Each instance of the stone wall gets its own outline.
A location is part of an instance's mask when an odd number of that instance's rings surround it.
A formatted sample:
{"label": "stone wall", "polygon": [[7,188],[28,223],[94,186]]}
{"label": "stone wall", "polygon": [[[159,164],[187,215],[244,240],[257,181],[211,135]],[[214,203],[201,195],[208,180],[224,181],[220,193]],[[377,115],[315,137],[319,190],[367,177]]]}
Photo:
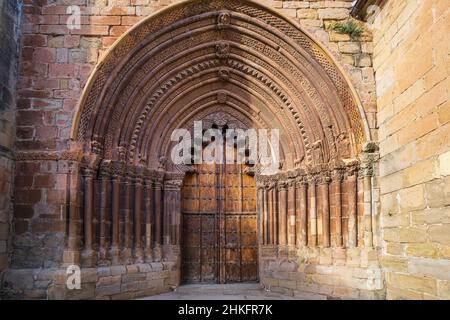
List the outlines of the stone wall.
{"label": "stone wall", "polygon": [[374,24],[374,63],[376,74],[378,101],[378,117],[381,160],[380,167],[382,230],[384,239],[382,263],[387,275],[387,299],[393,299],[450,299],[450,101],[449,97],[450,79],[450,50],[448,36],[450,32],[449,17],[449,4],[447,0],[422,1],[418,0],[398,0],[387,2]]}
{"label": "stone wall", "polygon": [[34,269],[10,269],[5,272],[3,283],[3,287],[0,298],[5,299],[54,299],[58,300],[67,299],[71,300],[86,299],[116,300],[131,299],[167,292],[177,286],[179,282],[179,268],[173,262],[154,262],[154,263],[123,265],[94,268],[83,268],[80,273],[81,279],[80,289],[67,290],[68,275],[66,269],[60,268]]}
{"label": "stone wall", "polygon": [[17,78],[17,72],[18,40],[19,32],[18,25],[20,21],[20,13],[21,1],[9,0],[0,1],[0,272],[8,266],[8,254],[10,233],[10,229],[12,188],[13,182],[13,167],[12,152],[15,133],[15,90]]}
{"label": "stone wall", "polygon": [[261,249],[261,283],[267,290],[279,292],[299,298],[323,300],[332,299],[358,299],[369,300],[385,298],[384,279],[379,263],[379,251],[372,248],[281,248],[266,246]]}

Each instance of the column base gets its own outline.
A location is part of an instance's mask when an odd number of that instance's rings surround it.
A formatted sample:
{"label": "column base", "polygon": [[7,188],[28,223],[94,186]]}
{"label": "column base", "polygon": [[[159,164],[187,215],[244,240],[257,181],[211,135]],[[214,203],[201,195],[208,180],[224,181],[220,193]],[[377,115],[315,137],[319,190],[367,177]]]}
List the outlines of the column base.
{"label": "column base", "polygon": [[97,260],[97,252],[91,249],[86,249],[82,251],[81,256],[81,262],[83,267],[92,267],[96,266]]}
{"label": "column base", "polygon": [[63,256],[63,264],[64,266],[73,265],[80,265],[80,260],[81,262],[80,256],[80,252],[77,250],[72,250],[68,249],[64,251]]}
{"label": "column base", "polygon": [[132,251],[130,248],[126,248],[121,251],[121,259],[122,263],[127,264],[131,264],[133,262]]}
{"label": "column base", "polygon": [[134,251],[134,262],[137,263],[143,263],[144,261],[144,253],[142,248],[135,248]]}
{"label": "column base", "polygon": [[120,264],[119,253],[119,249],[116,247],[111,247],[110,251],[109,249],[110,260],[112,265],[116,265]]}
{"label": "column base", "polygon": [[153,262],[161,262],[162,260],[162,253],[161,246],[157,244],[153,250]]}
{"label": "column base", "polygon": [[153,249],[151,248],[145,248],[144,254],[145,258],[143,259],[145,259],[145,263],[150,263],[154,261],[153,258]]}

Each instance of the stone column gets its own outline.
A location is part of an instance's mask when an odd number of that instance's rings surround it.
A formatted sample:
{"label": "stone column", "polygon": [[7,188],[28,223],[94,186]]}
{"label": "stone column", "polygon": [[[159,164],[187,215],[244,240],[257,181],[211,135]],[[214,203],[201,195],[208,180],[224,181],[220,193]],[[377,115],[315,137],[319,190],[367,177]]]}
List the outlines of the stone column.
{"label": "stone column", "polygon": [[347,185],[348,207],[348,247],[357,247],[357,171],[356,167],[351,167],[347,169]]}
{"label": "stone column", "polygon": [[120,200],[121,186],[122,172],[118,168],[114,168],[112,175],[112,206],[111,215],[112,219],[111,232],[111,244],[110,251],[111,263],[114,265],[119,263],[119,252],[120,240],[119,236],[120,228]]}
{"label": "stone column", "polygon": [[163,206],[162,229],[162,237],[163,241],[162,241],[164,245],[169,245],[171,244],[170,233],[172,209],[173,201],[174,201],[173,196],[172,190],[170,188],[170,181],[164,181],[163,194]]}
{"label": "stone column", "polygon": [[153,254],[152,250],[153,246],[153,191],[153,182],[150,176],[146,175],[145,180],[144,204],[145,212],[145,262],[153,262]]}
{"label": "stone column", "polygon": [[157,177],[154,182],[154,206],[155,210],[154,219],[155,217],[154,224],[155,241],[154,248],[154,261],[161,261],[162,255],[161,251],[162,237],[162,215],[163,211],[162,202],[162,177]]}
{"label": "stone column", "polygon": [[365,226],[364,233],[364,242],[366,247],[373,247],[373,232],[372,209],[372,180],[373,172],[372,165],[369,163],[364,169],[363,174],[364,174],[363,178],[364,206],[364,228]]}
{"label": "stone column", "polygon": [[140,172],[137,172],[134,182],[134,203],[135,201],[134,210],[134,257],[135,263],[142,263],[144,260],[144,253],[142,243],[142,217],[143,195],[143,182],[142,177]]}
{"label": "stone column", "polygon": [[270,183],[267,190],[268,194],[268,222],[268,230],[269,228],[268,239],[269,239],[268,244],[275,244],[274,237],[275,232],[274,231],[274,208],[273,201],[274,203],[273,196],[274,192],[274,187],[273,183]]}
{"label": "stone column", "polygon": [[272,226],[273,236],[272,238],[273,242],[271,242],[275,245],[279,244],[279,240],[278,225],[279,221],[278,210],[279,206],[278,205],[278,192],[276,182],[273,182],[272,193]]}
{"label": "stone column", "polygon": [[319,189],[321,193],[322,206],[322,247],[330,247],[330,213],[329,190],[329,185],[330,179],[327,173],[323,173],[319,180]]}
{"label": "stone column", "polygon": [[121,261],[126,264],[132,263],[132,238],[133,234],[132,229],[132,218],[131,216],[134,199],[132,199],[133,190],[132,179],[133,172],[130,170],[124,178],[123,180],[122,187],[121,196],[124,202],[122,205],[121,212],[123,212],[123,235],[119,235],[119,238],[122,243]]}
{"label": "stone column", "polygon": [[308,243],[309,243],[311,247],[316,247],[318,243],[317,234],[317,206],[316,183],[316,179],[313,175],[309,179],[309,188],[308,186],[309,194],[309,212],[310,226],[309,239]]}
{"label": "stone column", "polygon": [[278,245],[286,245],[287,243],[287,190],[287,186],[286,182],[282,181],[278,183],[278,209],[279,207],[278,214]]}
{"label": "stone column", "polygon": [[296,244],[296,237],[297,233],[296,228],[297,228],[296,217],[296,185],[295,180],[291,179],[289,182],[288,187],[288,199],[287,203],[288,209],[287,208],[288,216],[288,245],[291,246],[295,246]]}
{"label": "stone column", "polygon": [[84,233],[84,246],[82,254],[82,262],[83,266],[87,267],[91,267],[95,266],[96,262],[96,253],[94,250],[94,235],[93,230],[94,208],[94,171],[90,168],[84,168],[83,172],[84,188],[84,215],[83,219]]}
{"label": "stone column", "polygon": [[297,237],[296,242],[297,246],[308,246],[308,200],[307,202],[308,196],[308,184],[304,176],[297,178],[296,185],[297,190],[296,191],[296,207]]}
{"label": "stone column", "polygon": [[264,244],[270,244],[270,200],[269,202],[270,195],[269,184],[265,183],[263,191],[263,195],[264,217],[264,231],[265,229],[264,236]]}
{"label": "stone column", "polygon": [[331,225],[331,232],[332,246],[339,247],[343,247],[342,219],[342,187],[341,187],[343,175],[341,169],[335,169],[332,174],[331,194],[332,200]]}

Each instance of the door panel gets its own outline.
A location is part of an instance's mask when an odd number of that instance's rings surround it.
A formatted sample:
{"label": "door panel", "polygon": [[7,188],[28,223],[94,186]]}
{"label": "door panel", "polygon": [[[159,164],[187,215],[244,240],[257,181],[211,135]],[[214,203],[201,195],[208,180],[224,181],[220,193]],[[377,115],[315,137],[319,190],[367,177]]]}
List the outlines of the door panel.
{"label": "door panel", "polygon": [[258,263],[256,196],[255,179],[242,173],[246,166],[233,164],[225,165],[196,165],[196,173],[187,174],[182,192],[183,199],[182,210],[183,223],[182,252],[182,278],[184,283],[228,283],[258,280]]}

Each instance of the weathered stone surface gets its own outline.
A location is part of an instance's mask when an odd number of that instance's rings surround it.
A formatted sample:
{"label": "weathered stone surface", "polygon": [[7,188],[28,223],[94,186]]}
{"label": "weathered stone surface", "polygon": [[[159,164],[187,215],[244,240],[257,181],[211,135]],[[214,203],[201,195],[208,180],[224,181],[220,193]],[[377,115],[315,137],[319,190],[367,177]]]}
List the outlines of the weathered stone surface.
{"label": "weathered stone surface", "polygon": [[408,264],[408,272],[412,274],[416,274],[425,276],[431,278],[442,280],[450,280],[450,260],[442,260],[419,258],[411,258]]}
{"label": "weathered stone surface", "polygon": [[19,270],[9,269],[4,273],[3,278],[3,287],[6,287],[12,289],[24,290],[25,289],[32,289],[34,280],[33,277],[32,270]]}
{"label": "weathered stone surface", "polygon": [[388,283],[388,287],[391,286],[398,288],[407,288],[414,291],[432,294],[437,295],[437,283],[435,279],[425,277],[421,276],[417,276],[405,274],[395,273],[388,273],[387,276]]}
{"label": "weathered stone surface", "polygon": [[[433,56],[433,52],[446,50],[440,35],[450,30],[448,25],[440,23],[439,19],[448,19],[448,12],[437,3],[430,3],[423,6],[417,2],[400,0],[382,8],[379,28],[373,29],[373,64],[376,72],[379,136],[381,161],[380,166],[381,203],[383,216],[381,224],[385,249],[389,256],[382,258],[382,264],[388,272],[387,283],[387,299],[433,299],[443,296],[445,291],[435,290],[436,279],[441,279],[448,268],[445,247],[449,245],[448,212],[449,191],[447,178],[448,129],[448,122],[438,122],[440,106],[448,102],[448,93],[443,88],[448,86],[449,71],[443,59]],[[418,32],[423,25],[427,25],[432,37]],[[434,11],[434,18],[427,13]],[[368,58],[363,64],[369,64]]]}
{"label": "weathered stone surface", "polygon": [[127,270],[126,266],[112,266],[111,268],[110,266],[111,274],[112,275],[119,275],[124,274],[128,271]]}

